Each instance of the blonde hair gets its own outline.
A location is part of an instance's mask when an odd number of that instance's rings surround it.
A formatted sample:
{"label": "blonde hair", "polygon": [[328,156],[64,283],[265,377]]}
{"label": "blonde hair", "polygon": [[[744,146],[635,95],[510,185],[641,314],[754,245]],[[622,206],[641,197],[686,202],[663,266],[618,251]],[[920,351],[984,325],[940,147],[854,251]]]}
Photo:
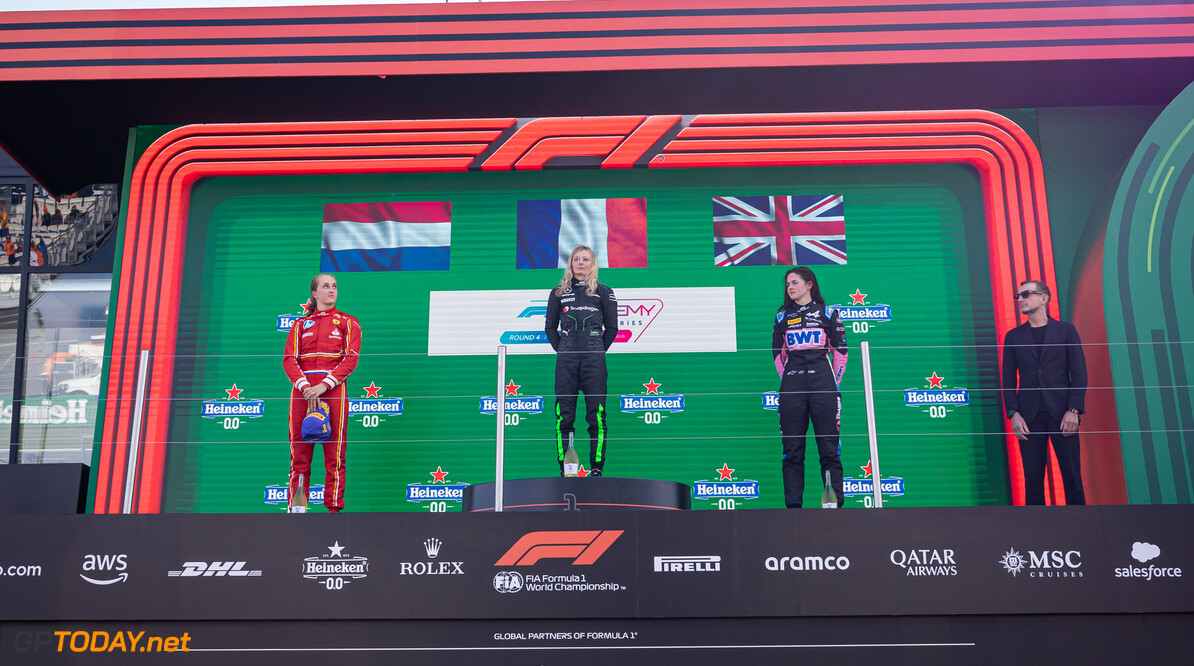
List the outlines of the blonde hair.
{"label": "blonde hair", "polygon": [[[596,253],[590,248],[582,245],[575,248],[570,255],[562,279],[556,290],[557,295],[561,296],[569,287],[573,277],[586,282],[586,294],[591,296],[596,292],[598,285],[598,270]],[[592,260],[590,272],[585,276],[574,276],[572,270],[572,259],[581,251],[588,252]]]}

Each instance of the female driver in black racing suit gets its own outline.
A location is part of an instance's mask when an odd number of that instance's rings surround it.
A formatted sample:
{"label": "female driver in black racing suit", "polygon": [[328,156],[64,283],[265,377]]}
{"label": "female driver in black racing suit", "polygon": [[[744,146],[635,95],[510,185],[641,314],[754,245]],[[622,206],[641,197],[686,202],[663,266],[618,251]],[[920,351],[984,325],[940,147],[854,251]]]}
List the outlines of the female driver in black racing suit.
{"label": "female driver in black racing suit", "polygon": [[781,378],[778,406],[783,454],[782,473],[786,507],[801,508],[804,488],[804,464],[807,429],[811,418],[820,459],[821,479],[828,472],[840,508],[843,497],[840,439],[841,400],[838,387],[846,366],[847,354],[845,331],[838,312],[830,313],[822,297],[814,274],[810,269],[798,266],[785,273],[785,298],[773,325],[772,346],[776,368]]}
{"label": "female driver in black racing suit", "polygon": [[606,459],[608,430],[605,411],[607,380],[605,353],[615,340],[618,332],[617,302],[612,289],[597,282],[598,267],[596,254],[587,246],[578,246],[572,252],[560,284],[550,291],[545,326],[547,338],[557,354],[555,380],[556,452],[562,475],[568,435],[572,433],[579,391],[584,393],[587,410],[586,415],[591,442],[589,476],[601,477]]}

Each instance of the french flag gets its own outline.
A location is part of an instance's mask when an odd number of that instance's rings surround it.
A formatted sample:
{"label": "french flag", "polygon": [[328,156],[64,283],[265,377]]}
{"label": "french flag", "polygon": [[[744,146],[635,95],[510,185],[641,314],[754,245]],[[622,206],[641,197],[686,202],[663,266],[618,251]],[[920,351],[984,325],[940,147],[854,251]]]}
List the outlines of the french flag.
{"label": "french flag", "polygon": [[451,227],[451,202],[402,202],[398,203],[357,203],[325,205],[322,238],[321,271],[340,272],[417,270],[449,270],[450,261]]}
{"label": "french flag", "polygon": [[566,268],[573,249],[582,245],[592,248],[597,255],[598,267],[644,267],[648,266],[646,198],[621,198],[614,199],[521,200],[517,204],[517,268]]}

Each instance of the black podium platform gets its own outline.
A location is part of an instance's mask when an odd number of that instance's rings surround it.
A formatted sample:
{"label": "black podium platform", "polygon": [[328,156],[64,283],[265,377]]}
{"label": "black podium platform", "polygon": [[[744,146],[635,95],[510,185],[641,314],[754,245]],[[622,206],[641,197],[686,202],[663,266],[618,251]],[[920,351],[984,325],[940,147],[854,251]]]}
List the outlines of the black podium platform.
{"label": "black podium platform", "polygon": [[[561,511],[578,510],[582,511],[603,510],[623,511],[630,510],[685,510],[691,508],[690,486],[676,482],[646,479],[609,477],[590,477],[580,478],[549,477],[511,480],[505,481],[503,511]],[[472,484],[463,490],[462,512],[494,511],[494,483]]]}

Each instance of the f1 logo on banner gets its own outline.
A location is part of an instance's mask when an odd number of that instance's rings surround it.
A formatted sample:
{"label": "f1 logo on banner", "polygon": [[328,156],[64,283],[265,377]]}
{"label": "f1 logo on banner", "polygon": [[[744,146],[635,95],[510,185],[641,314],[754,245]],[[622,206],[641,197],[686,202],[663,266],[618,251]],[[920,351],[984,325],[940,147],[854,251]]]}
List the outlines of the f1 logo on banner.
{"label": "f1 logo on banner", "polygon": [[589,565],[595,563],[602,555],[622,534],[623,530],[591,530],[587,531],[540,531],[528,533],[520,538],[493,566],[528,566],[536,564],[540,559],[557,558],[575,558],[571,565]]}

